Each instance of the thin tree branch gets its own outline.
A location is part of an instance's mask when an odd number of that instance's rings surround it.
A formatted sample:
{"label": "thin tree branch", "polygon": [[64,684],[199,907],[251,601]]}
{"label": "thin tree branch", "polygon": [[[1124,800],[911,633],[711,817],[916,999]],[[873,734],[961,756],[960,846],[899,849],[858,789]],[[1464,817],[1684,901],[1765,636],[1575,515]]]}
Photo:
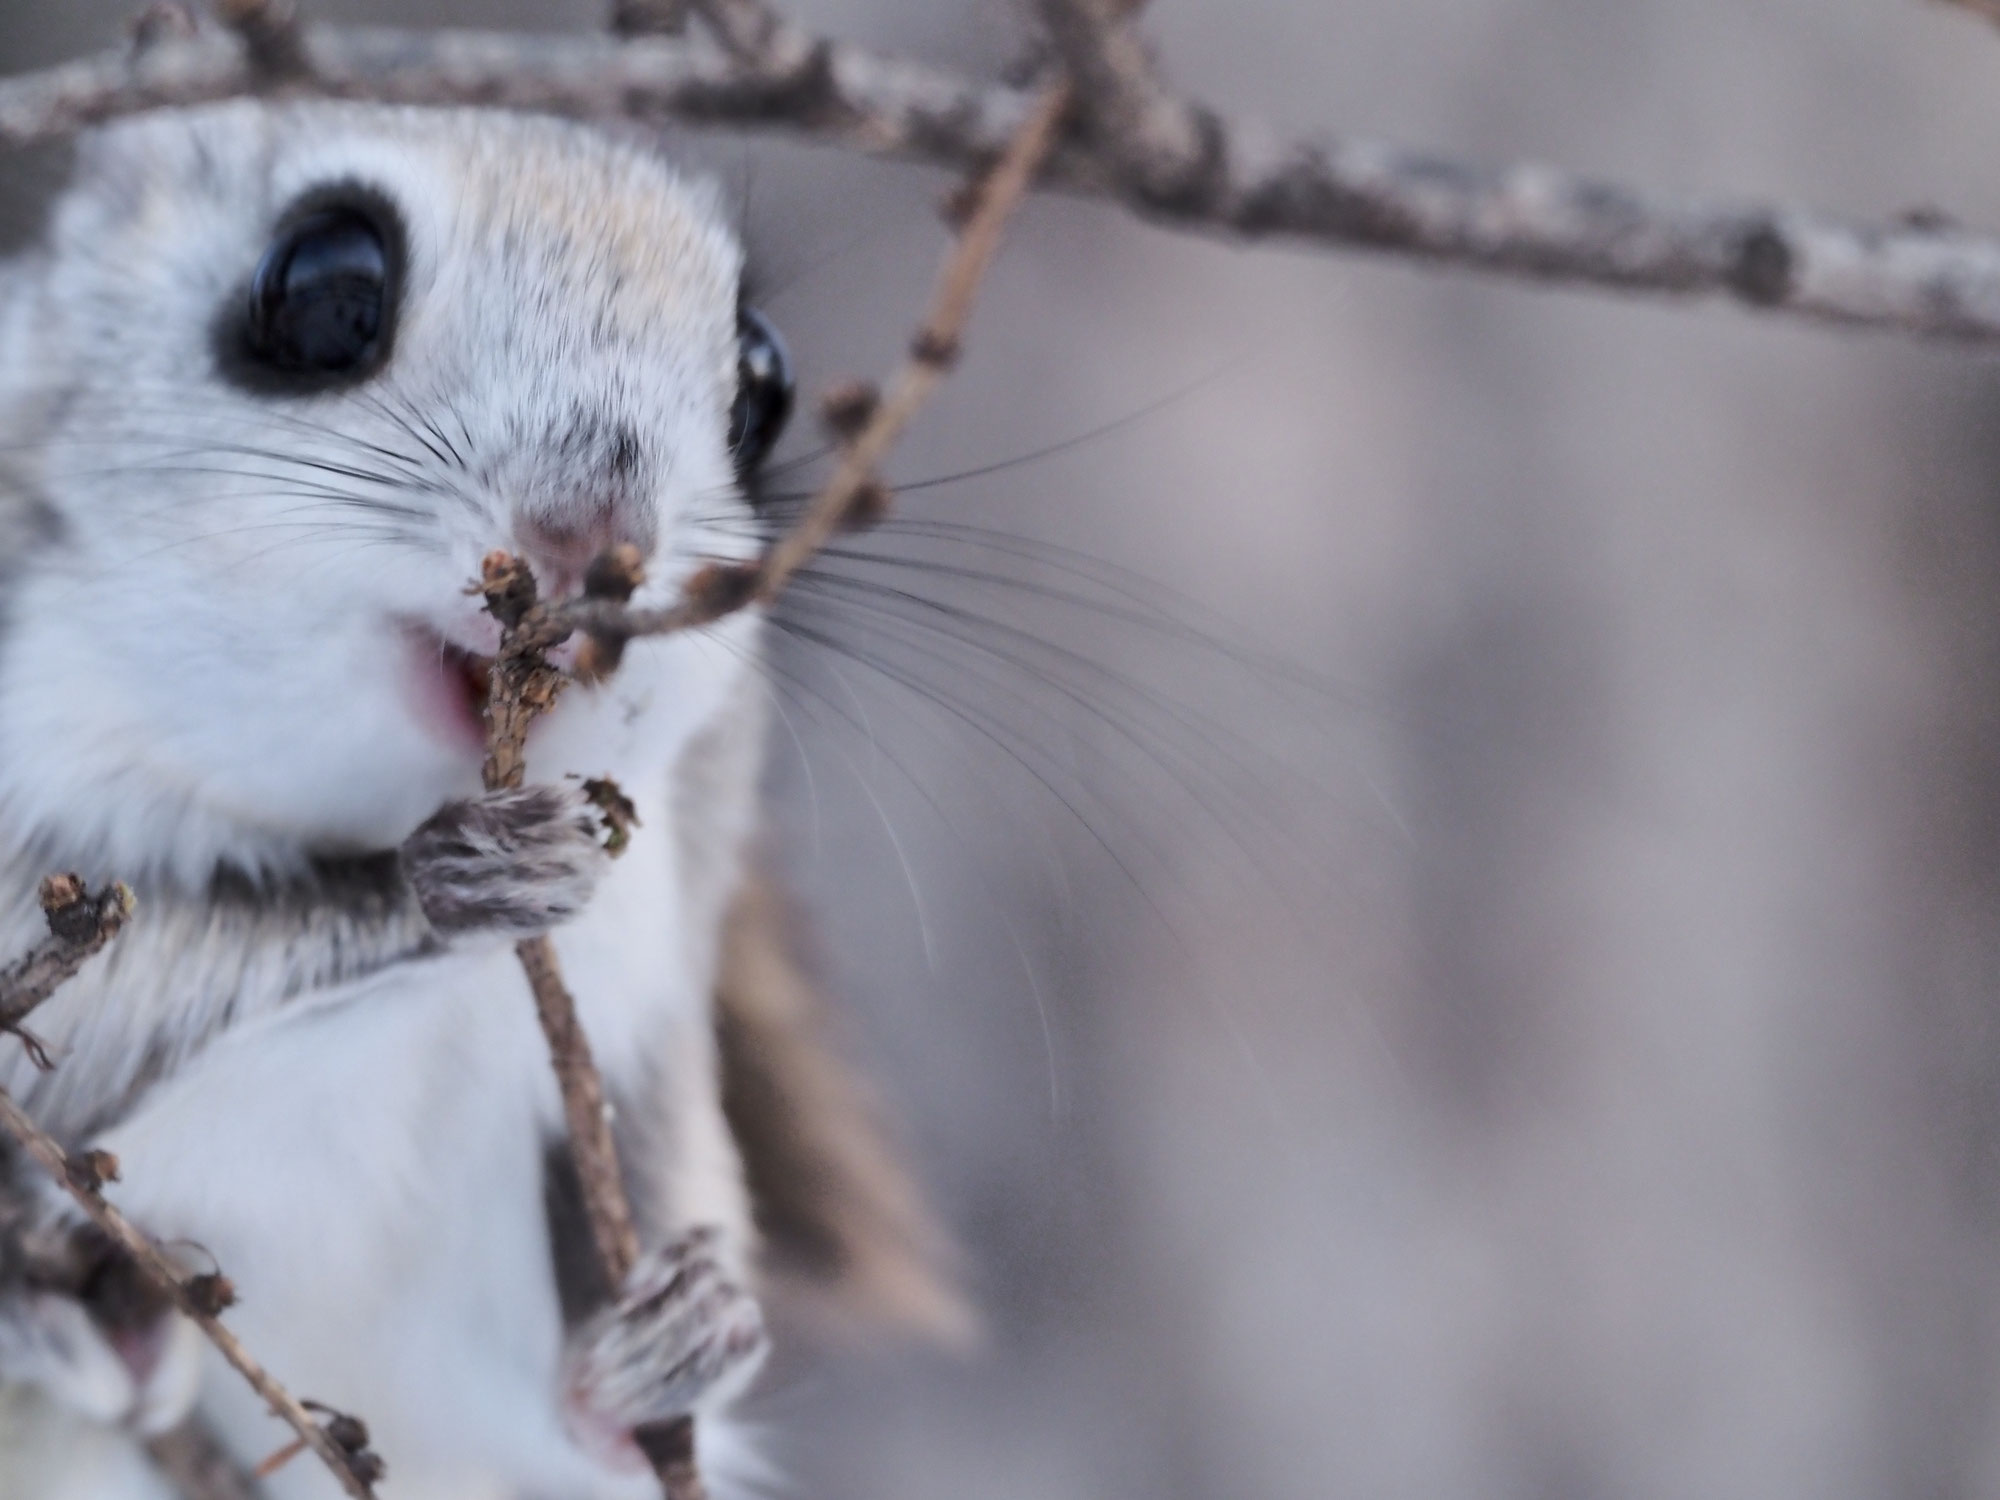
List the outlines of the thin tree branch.
{"label": "thin tree branch", "polygon": [[845,445],[835,474],[797,522],[778,541],[759,568],[756,597],[763,603],[773,602],[794,577],[848,522],[876,479],[882,462],[957,360],[976,294],[998,248],[1002,231],[1052,149],[1073,93],[1065,78],[1045,88],[1029,116],[992,172],[977,186],[976,203],[939,278],[928,315],[911,344],[909,354],[877,408]]}
{"label": "thin tree branch", "polygon": [[[1922,220],[1869,225],[1787,207],[1668,201],[1534,164],[1483,168],[1365,140],[1293,138],[1262,124],[1183,104],[1153,112],[1173,127],[1121,135],[1119,148],[1071,138],[1054,151],[1043,180],[1070,190],[1117,199],[1152,220],[1181,228],[1388,253],[1533,280],[1684,297],[1721,297],[1815,321],[1982,342],[2000,341],[2000,241]],[[966,169],[1000,156],[1034,106],[1031,92],[972,80],[847,44],[815,40],[781,22],[761,52],[730,53],[699,40],[305,27],[290,91],[383,102],[508,106],[576,116],[784,130],[813,141]],[[234,35],[213,30],[189,39],[172,36],[0,83],[0,145],[27,144],[140,110],[268,92],[272,85]],[[739,0],[703,0],[739,47],[761,34],[744,26]]]}
{"label": "thin tree branch", "polygon": [[[186,1277],[166,1254],[101,1195],[101,1182],[116,1176],[116,1163],[100,1152],[72,1159],[53,1138],[42,1132],[11,1097],[0,1090],[0,1126],[65,1189],[97,1227],[156,1284],[159,1290],[199,1327],[226,1360],[333,1473],[351,1500],[374,1500],[373,1479],[380,1476],[380,1463],[366,1448],[364,1432],[358,1443],[343,1447],[243,1346],[217,1315],[233,1296],[215,1275]],[[352,1418],[336,1418],[328,1424],[352,1423]]]}
{"label": "thin tree branch", "polygon": [[[550,938],[542,935],[516,943],[516,953],[527,979],[557,1077],[570,1146],[596,1253],[614,1297],[620,1295],[638,1260],[641,1245],[623,1180],[602,1078]],[[497,552],[485,559],[480,588],[503,633],[493,666],[485,713],[489,746],[482,777],[489,791],[520,787],[525,778],[525,741],[533,721],[553,706],[566,680],[547,660],[539,632],[546,617],[532,572],[516,558]],[[642,1428],[633,1435],[660,1479],[666,1500],[706,1500],[696,1460],[693,1422],[686,1417]],[[611,591],[620,603],[639,582],[635,555],[611,574],[603,565],[591,569],[593,592]]]}
{"label": "thin tree branch", "polygon": [[[976,292],[997,250],[1002,229],[1052,147],[1071,95],[1067,81],[1048,86],[1001,159],[975,187],[975,202],[937,284],[931,307],[886,400],[874,401],[845,441],[842,464],[799,521],[756,563],[745,566],[710,565],[684,588],[680,600],[665,610],[631,611],[624,606],[640,581],[636,553],[610,553],[591,568],[584,599],[568,606],[542,604],[530,569],[504,552],[486,558],[479,587],[503,631],[488,694],[485,783],[492,791],[521,785],[525,775],[525,738],[534,720],[554,704],[564,681],[544,653],[581,627],[590,633],[591,676],[614,670],[630,637],[691,628],[754,602],[768,602],[856,514],[857,505],[875,492],[879,464],[955,362]],[[640,1245],[623,1184],[601,1078],[551,942],[544,935],[516,945],[558,1075],[571,1147],[597,1252],[613,1289],[623,1286],[638,1258]],[[695,1461],[693,1423],[687,1418],[643,1427],[633,1435],[661,1479],[668,1500],[700,1500],[705,1493]]]}
{"label": "thin tree branch", "polygon": [[[351,1496],[372,1500],[372,1480],[382,1472],[381,1460],[368,1450],[366,1428],[353,1418],[334,1414],[325,1429],[260,1366],[218,1319],[235,1293],[219,1272],[184,1278],[167,1256],[102,1197],[102,1183],[117,1178],[116,1158],[98,1151],[72,1159],[55,1140],[42,1132],[4,1090],[0,1090],[0,1124],[79,1204],[100,1230],[199,1327],[276,1414],[294,1428],[300,1443],[325,1461]],[[136,907],[132,891],[121,882],[93,897],[79,876],[64,875],[45,878],[37,894],[51,937],[0,974],[0,1032],[15,1034],[39,1067],[52,1068],[52,1060],[24,1026],[31,1014],[120,933]],[[192,1500],[229,1500],[243,1479],[200,1429],[192,1426],[152,1445],[154,1457],[168,1473],[185,1479]]]}

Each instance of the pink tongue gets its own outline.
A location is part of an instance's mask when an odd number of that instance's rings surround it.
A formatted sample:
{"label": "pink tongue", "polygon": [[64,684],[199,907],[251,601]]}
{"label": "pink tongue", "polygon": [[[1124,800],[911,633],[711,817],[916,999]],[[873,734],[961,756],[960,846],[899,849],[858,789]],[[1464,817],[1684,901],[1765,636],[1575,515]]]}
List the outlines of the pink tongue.
{"label": "pink tongue", "polygon": [[410,637],[412,683],[417,711],[432,729],[461,751],[474,751],[484,744],[481,697],[473,676],[473,660],[470,655],[429,635],[413,632]]}
{"label": "pink tongue", "polygon": [[143,1328],[120,1328],[109,1333],[109,1341],[137,1385],[143,1386],[155,1371],[166,1348],[166,1320],[162,1318]]}

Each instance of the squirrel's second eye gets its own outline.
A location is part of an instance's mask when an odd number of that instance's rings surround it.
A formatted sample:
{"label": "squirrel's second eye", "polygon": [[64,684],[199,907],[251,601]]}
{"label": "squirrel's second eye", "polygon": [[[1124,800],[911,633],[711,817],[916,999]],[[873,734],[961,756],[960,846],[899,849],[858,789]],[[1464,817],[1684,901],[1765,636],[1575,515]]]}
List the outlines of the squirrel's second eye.
{"label": "squirrel's second eye", "polygon": [[776,443],[788,421],[794,402],[794,377],[785,345],[767,318],[747,306],[739,311],[739,350],[738,387],[732,412],[729,441],[739,475],[747,475],[755,470]]}
{"label": "squirrel's second eye", "polygon": [[320,209],[289,225],[266,253],[252,283],[248,327],[249,351],[257,360],[278,371],[310,376],[358,375],[375,363],[383,347],[389,313],[390,250],[385,235],[370,216],[352,207]]}

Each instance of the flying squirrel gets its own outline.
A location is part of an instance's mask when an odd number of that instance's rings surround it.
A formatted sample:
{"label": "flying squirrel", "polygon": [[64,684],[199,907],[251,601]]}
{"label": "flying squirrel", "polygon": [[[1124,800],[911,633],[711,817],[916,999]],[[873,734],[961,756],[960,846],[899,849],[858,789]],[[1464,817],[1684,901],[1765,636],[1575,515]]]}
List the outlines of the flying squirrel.
{"label": "flying squirrel", "polygon": [[[531,734],[524,790],[483,793],[480,675],[498,628],[465,586],[496,548],[524,557],[547,597],[573,594],[593,557],[628,544],[647,560],[638,605],[667,603],[704,559],[746,560],[756,544],[755,477],[794,400],[783,344],[742,296],[743,254],[714,193],[646,151],[581,126],[500,112],[246,101],[135,118],[90,134],[42,245],[0,269],[0,960],[38,938],[37,881],[59,870],[132,886],[138,907],[125,933],[33,1017],[54,1069],[0,1036],[0,1083],[65,1146],[115,1153],[123,1176],[106,1194],[155,1240],[225,1268],[239,1295],[229,1326],[296,1393],[364,1418],[389,1471],[383,1500],[641,1500],[660,1492],[629,1438],[636,1424],[696,1411],[711,1489],[726,1500],[755,1460],[730,1410],[767,1351],[766,1308],[813,1307],[933,1332],[963,1326],[927,1217],[825,1035],[818,995],[789,948],[783,904],[757,870],[762,620],[749,609],[698,633],[634,642],[608,682],[569,691]],[[247,1470],[289,1436],[25,1158],[0,1151],[0,1500],[171,1500],[158,1437],[190,1424]],[[648,1256],[625,1288],[593,1273],[553,1076],[512,942],[550,929],[616,1109],[616,1135]],[[610,775],[633,800],[641,831],[613,863],[579,780]],[[338,1494],[317,1464],[300,1459],[260,1481],[270,1500]]]}

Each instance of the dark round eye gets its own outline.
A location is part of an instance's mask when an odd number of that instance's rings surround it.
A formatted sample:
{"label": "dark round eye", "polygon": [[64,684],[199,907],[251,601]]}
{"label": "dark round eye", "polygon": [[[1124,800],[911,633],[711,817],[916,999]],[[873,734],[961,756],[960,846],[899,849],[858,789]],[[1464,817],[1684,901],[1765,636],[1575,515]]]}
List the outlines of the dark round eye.
{"label": "dark round eye", "polygon": [[782,433],[793,409],[795,388],[791,363],[783,342],[770,323],[754,309],[739,310],[739,361],[738,388],[730,425],[730,445],[739,475],[752,473],[768,455]]}
{"label": "dark round eye", "polygon": [[265,255],[252,283],[248,330],[249,353],[267,367],[292,374],[336,376],[358,373],[376,362],[387,332],[391,256],[387,236],[373,216],[351,207],[331,207],[310,213],[287,226]]}

